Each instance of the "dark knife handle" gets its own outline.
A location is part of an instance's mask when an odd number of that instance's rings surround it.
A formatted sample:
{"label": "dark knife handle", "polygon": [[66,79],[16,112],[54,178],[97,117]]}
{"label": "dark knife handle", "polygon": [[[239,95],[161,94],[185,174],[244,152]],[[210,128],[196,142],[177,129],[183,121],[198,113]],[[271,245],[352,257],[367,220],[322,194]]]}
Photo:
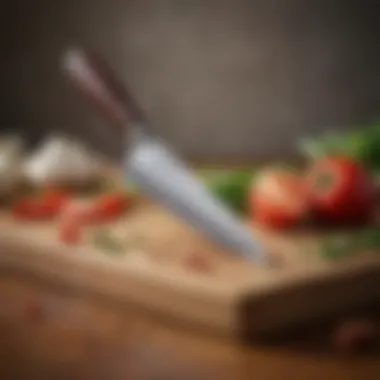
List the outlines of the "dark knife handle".
{"label": "dark knife handle", "polygon": [[99,56],[92,52],[81,49],[70,49],[64,54],[63,61],[63,68],[66,74],[78,90],[101,111],[106,118],[115,124],[123,127],[129,123],[135,123],[140,124],[144,121],[144,117],[140,108],[138,107],[126,88],[117,78],[108,65]]}

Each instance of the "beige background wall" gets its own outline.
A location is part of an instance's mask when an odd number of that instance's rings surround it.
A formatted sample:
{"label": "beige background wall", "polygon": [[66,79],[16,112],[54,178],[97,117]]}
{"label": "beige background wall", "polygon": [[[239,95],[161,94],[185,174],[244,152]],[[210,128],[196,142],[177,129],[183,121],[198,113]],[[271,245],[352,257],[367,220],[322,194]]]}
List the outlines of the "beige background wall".
{"label": "beige background wall", "polygon": [[288,154],[292,152],[297,138],[302,135],[371,118],[377,113],[380,103],[380,49],[377,41],[380,29],[376,1],[320,0],[233,0],[229,1],[99,0],[6,0],[1,3],[2,45],[1,76],[2,84],[2,125],[23,127],[33,137],[49,128],[60,127],[91,141],[95,146],[116,154],[120,151],[120,144],[109,132],[103,132],[99,121],[61,78],[58,71],[59,55],[66,46],[78,43],[93,46],[106,55],[140,101],[156,128],[188,156],[209,157],[249,157]]}

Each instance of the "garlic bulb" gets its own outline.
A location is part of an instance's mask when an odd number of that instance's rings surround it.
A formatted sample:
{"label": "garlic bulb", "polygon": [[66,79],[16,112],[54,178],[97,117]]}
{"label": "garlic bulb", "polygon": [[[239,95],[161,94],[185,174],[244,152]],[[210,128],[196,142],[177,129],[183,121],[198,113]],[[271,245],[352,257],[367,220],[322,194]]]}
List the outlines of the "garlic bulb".
{"label": "garlic bulb", "polygon": [[0,139],[0,196],[6,196],[11,194],[21,183],[22,171],[21,172],[22,165],[23,145],[23,141],[18,137],[14,136],[10,136],[2,139]]}
{"label": "garlic bulb", "polygon": [[100,164],[97,158],[87,150],[87,148],[78,142],[59,136],[54,136],[47,139],[40,149],[35,152],[29,160],[25,163],[24,170],[25,176],[32,184],[37,186],[53,184],[80,185],[90,182],[99,178],[100,174]]}

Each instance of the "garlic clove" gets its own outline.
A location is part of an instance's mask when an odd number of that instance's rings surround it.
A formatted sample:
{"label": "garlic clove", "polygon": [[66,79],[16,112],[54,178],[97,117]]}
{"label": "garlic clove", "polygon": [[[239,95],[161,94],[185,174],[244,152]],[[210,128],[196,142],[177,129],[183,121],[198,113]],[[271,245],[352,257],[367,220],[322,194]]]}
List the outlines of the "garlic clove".
{"label": "garlic clove", "polygon": [[25,165],[25,173],[30,182],[36,185],[44,185],[56,183],[74,185],[81,185],[90,182],[99,178],[100,172],[100,166],[94,155],[83,145],[76,141],[71,140],[61,136],[52,136],[46,140],[40,149],[36,151]]}

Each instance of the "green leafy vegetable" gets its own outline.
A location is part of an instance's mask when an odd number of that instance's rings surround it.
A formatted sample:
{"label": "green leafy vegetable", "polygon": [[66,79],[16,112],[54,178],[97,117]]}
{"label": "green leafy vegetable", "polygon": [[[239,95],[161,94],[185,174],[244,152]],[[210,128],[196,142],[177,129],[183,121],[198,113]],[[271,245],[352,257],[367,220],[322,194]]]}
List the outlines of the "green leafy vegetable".
{"label": "green leafy vegetable", "polygon": [[343,132],[334,132],[328,133],[323,136],[316,138],[309,138],[305,139],[300,142],[300,149],[303,154],[310,158],[319,158],[327,155],[336,154],[341,154],[349,157],[363,164],[373,171],[380,171],[380,120],[367,126],[358,127],[350,131]]}
{"label": "green leafy vegetable", "polygon": [[226,205],[239,214],[243,214],[246,210],[248,193],[254,177],[254,171],[251,169],[234,169],[229,170],[202,170],[201,175],[207,186],[215,196],[226,204]]}

